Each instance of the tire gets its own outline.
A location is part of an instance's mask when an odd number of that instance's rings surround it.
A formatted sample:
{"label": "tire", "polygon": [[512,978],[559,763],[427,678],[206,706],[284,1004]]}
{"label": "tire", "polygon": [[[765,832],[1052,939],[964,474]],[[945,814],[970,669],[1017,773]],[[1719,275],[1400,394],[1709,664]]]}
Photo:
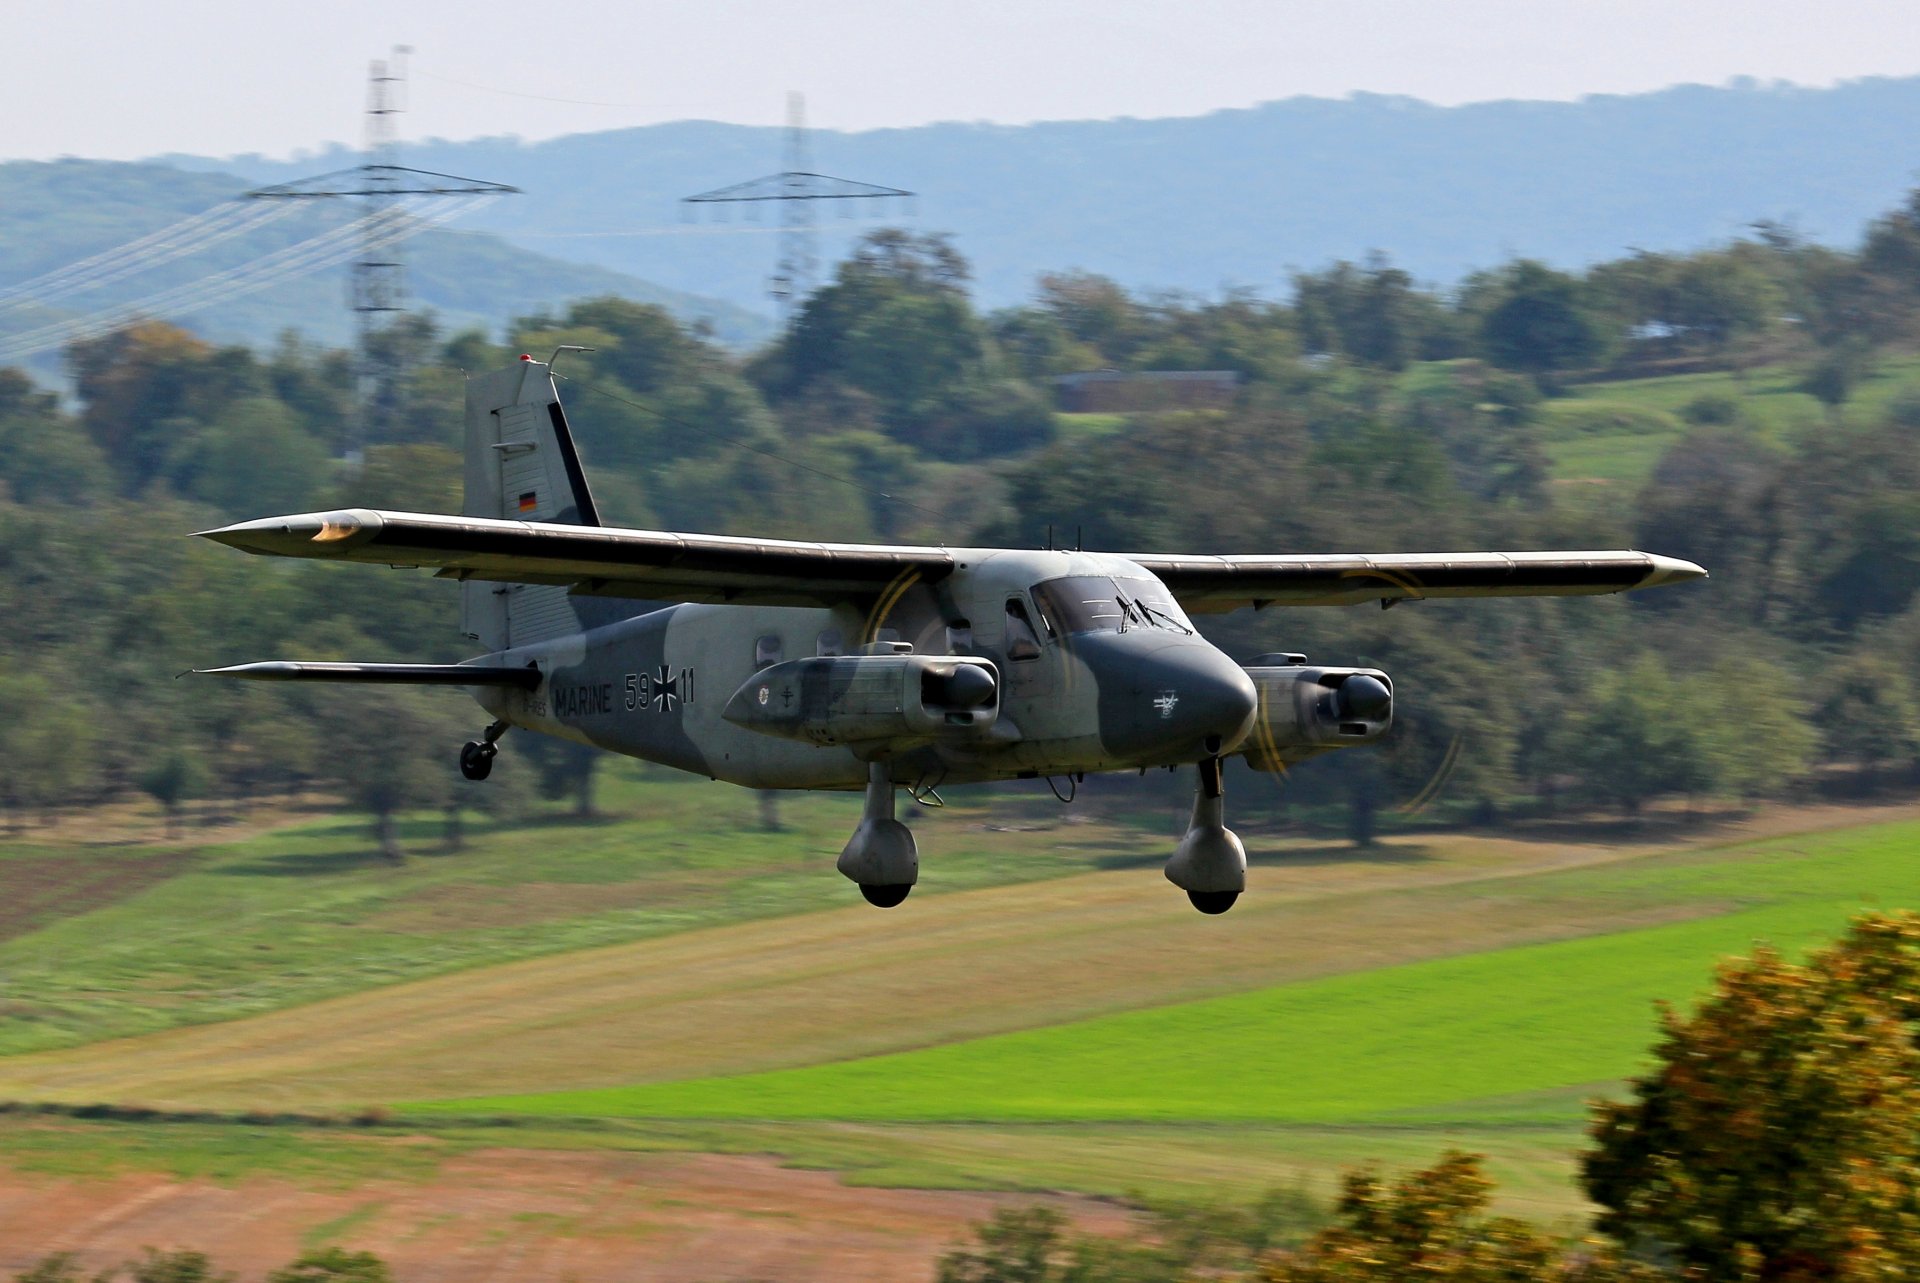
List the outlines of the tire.
{"label": "tire", "polygon": [[482,781],[488,778],[497,750],[479,740],[464,744],[460,752],[459,764],[462,775],[470,781]]}
{"label": "tire", "polygon": [[912,889],[912,884],[860,884],[860,890],[864,898],[872,905],[882,908],[896,907],[904,901]]}
{"label": "tire", "polygon": [[1187,895],[1194,908],[1204,914],[1213,915],[1223,914],[1233,907],[1241,892],[1236,891],[1221,891],[1207,892],[1189,891]]}

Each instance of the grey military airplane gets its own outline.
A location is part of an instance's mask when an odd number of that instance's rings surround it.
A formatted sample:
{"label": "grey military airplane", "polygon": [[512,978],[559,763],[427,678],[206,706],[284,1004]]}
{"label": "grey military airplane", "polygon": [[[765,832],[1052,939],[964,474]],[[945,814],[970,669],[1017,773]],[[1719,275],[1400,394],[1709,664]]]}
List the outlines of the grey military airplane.
{"label": "grey military airplane", "polygon": [[830,544],[621,529],[601,525],[549,367],[524,356],[513,368],[467,380],[464,514],[451,516],[353,508],[248,521],[200,533],[248,553],[428,569],[460,583],[463,636],[485,653],[456,665],[268,661],[202,671],[252,679],[400,683],[464,687],[494,719],[458,756],[465,777],[484,780],[510,726],[556,736],[756,789],[865,790],[864,814],[836,865],[878,907],[899,905],[919,878],[916,840],[896,815],[896,790],[930,802],[942,784],[1042,777],[1077,782],[1088,773],[1198,764],[1192,820],[1164,871],[1202,913],[1224,913],[1245,888],[1246,852],[1223,818],[1222,760],[1233,754],[1269,773],[1319,753],[1378,742],[1393,721],[1393,680],[1382,670],[1309,664],[1301,654],[1265,654],[1242,666],[1202,637],[1189,616],[1237,609],[1472,597],[1606,594],[1699,579],[1707,572],[1691,562],[1636,551],[1240,556]]}

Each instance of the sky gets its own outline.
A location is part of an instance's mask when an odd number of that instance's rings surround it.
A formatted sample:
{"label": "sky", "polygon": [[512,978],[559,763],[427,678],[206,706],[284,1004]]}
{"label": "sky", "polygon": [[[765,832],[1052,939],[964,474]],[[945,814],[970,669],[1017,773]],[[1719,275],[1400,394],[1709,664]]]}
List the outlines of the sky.
{"label": "sky", "polygon": [[409,45],[407,114],[400,121],[401,138],[516,135],[529,140],[687,118],[770,125],[782,121],[788,91],[804,92],[813,126],[857,130],[957,120],[1020,124],[1037,120],[1192,115],[1300,95],[1403,94],[1443,104],[1510,98],[1564,99],[1749,77],[1818,86],[1863,76],[1920,74],[1914,0],[1479,0],[592,0],[536,5],[487,0],[92,0],[6,1],[7,74],[0,78],[0,117],[13,125],[0,159],[137,158],[173,153],[286,157],[362,137],[369,61]]}

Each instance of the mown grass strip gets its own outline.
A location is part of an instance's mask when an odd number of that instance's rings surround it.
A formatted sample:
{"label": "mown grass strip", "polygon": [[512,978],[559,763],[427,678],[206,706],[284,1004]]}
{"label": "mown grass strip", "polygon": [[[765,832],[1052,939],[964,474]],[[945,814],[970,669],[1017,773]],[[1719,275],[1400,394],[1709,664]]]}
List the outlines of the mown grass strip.
{"label": "mown grass strip", "polygon": [[1730,912],[1702,920],[1416,963],[861,1060],[765,1073],[598,1090],[508,1096],[419,1106],[424,1111],[539,1115],[931,1121],[1260,1121],[1268,1123],[1566,1121],[1580,1110],[1568,1087],[1617,1079],[1639,1064],[1654,1031],[1654,1000],[1683,1000],[1707,985],[1714,960],[1764,940],[1797,949],[1838,930],[1852,911],[1909,895],[1916,826],[1907,824],[1760,844],[1739,859],[1726,852],[1680,864],[1651,862],[1567,875],[1604,893],[1630,897],[1660,889],[1681,895],[1728,894]]}

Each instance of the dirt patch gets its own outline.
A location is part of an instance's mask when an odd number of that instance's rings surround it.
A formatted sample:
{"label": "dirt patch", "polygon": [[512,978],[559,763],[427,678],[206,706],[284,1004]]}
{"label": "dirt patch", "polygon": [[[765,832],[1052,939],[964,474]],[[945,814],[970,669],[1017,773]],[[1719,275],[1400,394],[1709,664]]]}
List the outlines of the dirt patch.
{"label": "dirt patch", "polygon": [[1117,1234],[1129,1227],[1132,1213],[1110,1204],[1077,1197],[851,1188],[829,1173],[787,1169],[767,1157],[687,1154],[625,1154],[493,1150],[452,1159],[426,1183],[374,1182],[348,1189],[314,1190],[281,1180],[253,1179],[229,1186],[144,1173],[93,1181],[46,1179],[0,1170],[0,1272],[14,1273],[53,1251],[75,1252],[86,1270],[115,1265],[146,1246],[194,1248],[245,1278],[259,1278],[311,1246],[334,1244],[381,1254],[404,1283],[558,1283],[697,1283],[722,1280],[830,1281],[931,1279],[937,1257],[997,1207],[1041,1201],[1056,1207],[1089,1232]]}
{"label": "dirt patch", "polygon": [[15,937],[62,918],[81,914],[132,896],[176,874],[191,863],[193,856],[176,851],[146,854],[76,851],[56,856],[24,856],[0,861],[0,940]]}

